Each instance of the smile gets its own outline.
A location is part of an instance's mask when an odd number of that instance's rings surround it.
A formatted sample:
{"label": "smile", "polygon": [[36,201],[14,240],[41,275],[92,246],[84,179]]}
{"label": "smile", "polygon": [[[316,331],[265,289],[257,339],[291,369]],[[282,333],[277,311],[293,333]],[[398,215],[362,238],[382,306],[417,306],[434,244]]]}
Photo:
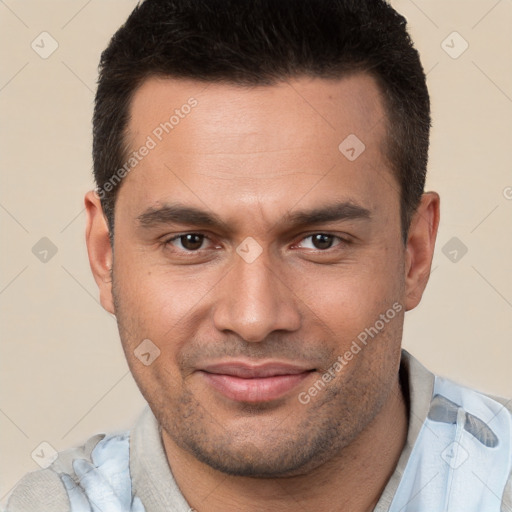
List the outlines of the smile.
{"label": "smile", "polygon": [[231,400],[251,403],[266,402],[278,399],[284,396],[300,385],[314,370],[291,365],[275,364],[269,364],[258,366],[254,366],[242,364],[220,364],[210,366],[199,371],[206,383],[218,392]]}

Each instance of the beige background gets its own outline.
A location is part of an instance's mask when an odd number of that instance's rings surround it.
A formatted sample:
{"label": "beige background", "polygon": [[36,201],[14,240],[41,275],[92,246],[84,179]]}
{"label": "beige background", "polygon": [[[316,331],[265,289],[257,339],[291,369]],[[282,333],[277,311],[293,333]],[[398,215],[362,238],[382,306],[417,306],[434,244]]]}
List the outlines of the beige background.
{"label": "beige background", "polygon": [[[80,443],[95,433],[129,427],[144,404],[125,363],[114,319],[99,306],[96,287],[89,269],[84,240],[83,193],[92,187],[90,122],[99,54],[136,3],[132,1],[94,0],[76,1],[0,0],[0,105],[2,118],[0,129],[2,186],[0,194],[0,218],[2,234],[0,293],[2,335],[0,417],[1,446],[0,504],[23,473],[39,468],[30,455],[45,441],[58,451]],[[428,187],[442,194],[442,218],[430,284],[420,307],[406,316],[404,345],[432,370],[487,392],[512,396],[512,178],[510,153],[512,146],[512,0],[396,0],[391,3],[406,17],[428,75],[434,117]],[[45,30],[59,43],[56,51],[44,60],[30,45]],[[31,250],[42,237],[50,238],[58,252],[44,264]],[[454,246],[446,245],[454,236],[467,247],[467,253],[452,262]],[[457,31],[470,47],[456,59],[465,42],[452,32]],[[51,48],[49,39],[45,39],[45,50]]]}

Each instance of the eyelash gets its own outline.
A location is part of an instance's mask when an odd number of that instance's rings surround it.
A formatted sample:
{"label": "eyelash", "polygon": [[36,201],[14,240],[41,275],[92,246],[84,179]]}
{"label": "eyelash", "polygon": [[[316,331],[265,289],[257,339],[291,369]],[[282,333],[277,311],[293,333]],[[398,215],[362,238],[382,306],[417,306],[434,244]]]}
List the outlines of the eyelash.
{"label": "eyelash", "polygon": [[[316,235],[325,235],[331,237],[338,240],[337,244],[324,250],[320,249],[309,249],[321,253],[326,253],[332,250],[341,245],[349,245],[351,241],[334,234],[326,232],[315,232],[305,236],[301,239],[299,243],[303,241]],[[176,235],[171,238],[166,240],[163,242],[166,247],[171,246],[173,242],[182,238],[188,235],[198,235],[203,237],[203,241],[206,240],[210,240],[208,236],[202,233],[196,232],[188,232]],[[190,254],[198,254],[205,249],[190,250],[184,249],[178,251]]]}

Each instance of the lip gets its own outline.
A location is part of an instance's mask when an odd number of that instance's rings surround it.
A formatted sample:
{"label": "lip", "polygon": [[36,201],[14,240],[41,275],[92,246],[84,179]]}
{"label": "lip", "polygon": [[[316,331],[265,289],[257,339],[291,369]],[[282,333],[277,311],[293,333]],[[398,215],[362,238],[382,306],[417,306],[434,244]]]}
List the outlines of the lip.
{"label": "lip", "polygon": [[253,365],[243,362],[231,362],[208,365],[198,371],[209,385],[226,397],[232,400],[254,403],[261,402],[268,402],[282,397],[294,389],[312,373],[313,369],[287,363],[272,362],[258,365]]}

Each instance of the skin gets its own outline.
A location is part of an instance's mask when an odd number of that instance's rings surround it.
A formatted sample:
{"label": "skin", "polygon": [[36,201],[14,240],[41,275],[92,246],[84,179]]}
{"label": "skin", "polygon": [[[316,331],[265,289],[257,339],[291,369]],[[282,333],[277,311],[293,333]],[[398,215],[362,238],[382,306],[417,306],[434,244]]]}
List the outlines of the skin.
{"label": "skin", "polygon": [[[406,439],[408,415],[398,376],[404,312],[417,306],[428,281],[439,220],[439,195],[425,192],[411,224],[406,245],[401,238],[399,186],[384,155],[386,120],[382,97],[374,79],[364,73],[336,80],[300,78],[270,86],[245,88],[224,84],[205,84],[192,81],[149,78],[132,98],[128,137],[132,150],[139,148],[156,127],[193,96],[199,104],[123,179],[116,204],[114,248],[110,246],[108,228],[98,197],[91,191],[86,196],[88,253],[103,307],[117,317],[122,343],[131,372],[162,427],[162,436],[170,467],[185,498],[196,511],[372,511],[396,465]],[[230,359],[251,362],[277,361],[299,364],[312,370],[299,385],[278,400],[251,403],[231,400],[212,388],[198,370],[206,364]],[[298,400],[299,392],[306,392],[365,329],[371,326],[396,303],[403,309],[305,405]],[[171,203],[199,208],[222,219],[222,225],[162,222],[142,226],[140,215]],[[291,214],[344,201],[368,210],[368,216],[294,226],[286,222]],[[350,134],[355,134],[367,147],[355,161],[349,161],[337,147]],[[136,358],[133,351],[146,338],[160,349],[160,356],[147,367]],[[253,237],[263,252],[250,264],[235,251],[247,237]],[[186,233],[206,236],[187,239],[167,240]],[[318,245],[313,234],[331,234]]]}

